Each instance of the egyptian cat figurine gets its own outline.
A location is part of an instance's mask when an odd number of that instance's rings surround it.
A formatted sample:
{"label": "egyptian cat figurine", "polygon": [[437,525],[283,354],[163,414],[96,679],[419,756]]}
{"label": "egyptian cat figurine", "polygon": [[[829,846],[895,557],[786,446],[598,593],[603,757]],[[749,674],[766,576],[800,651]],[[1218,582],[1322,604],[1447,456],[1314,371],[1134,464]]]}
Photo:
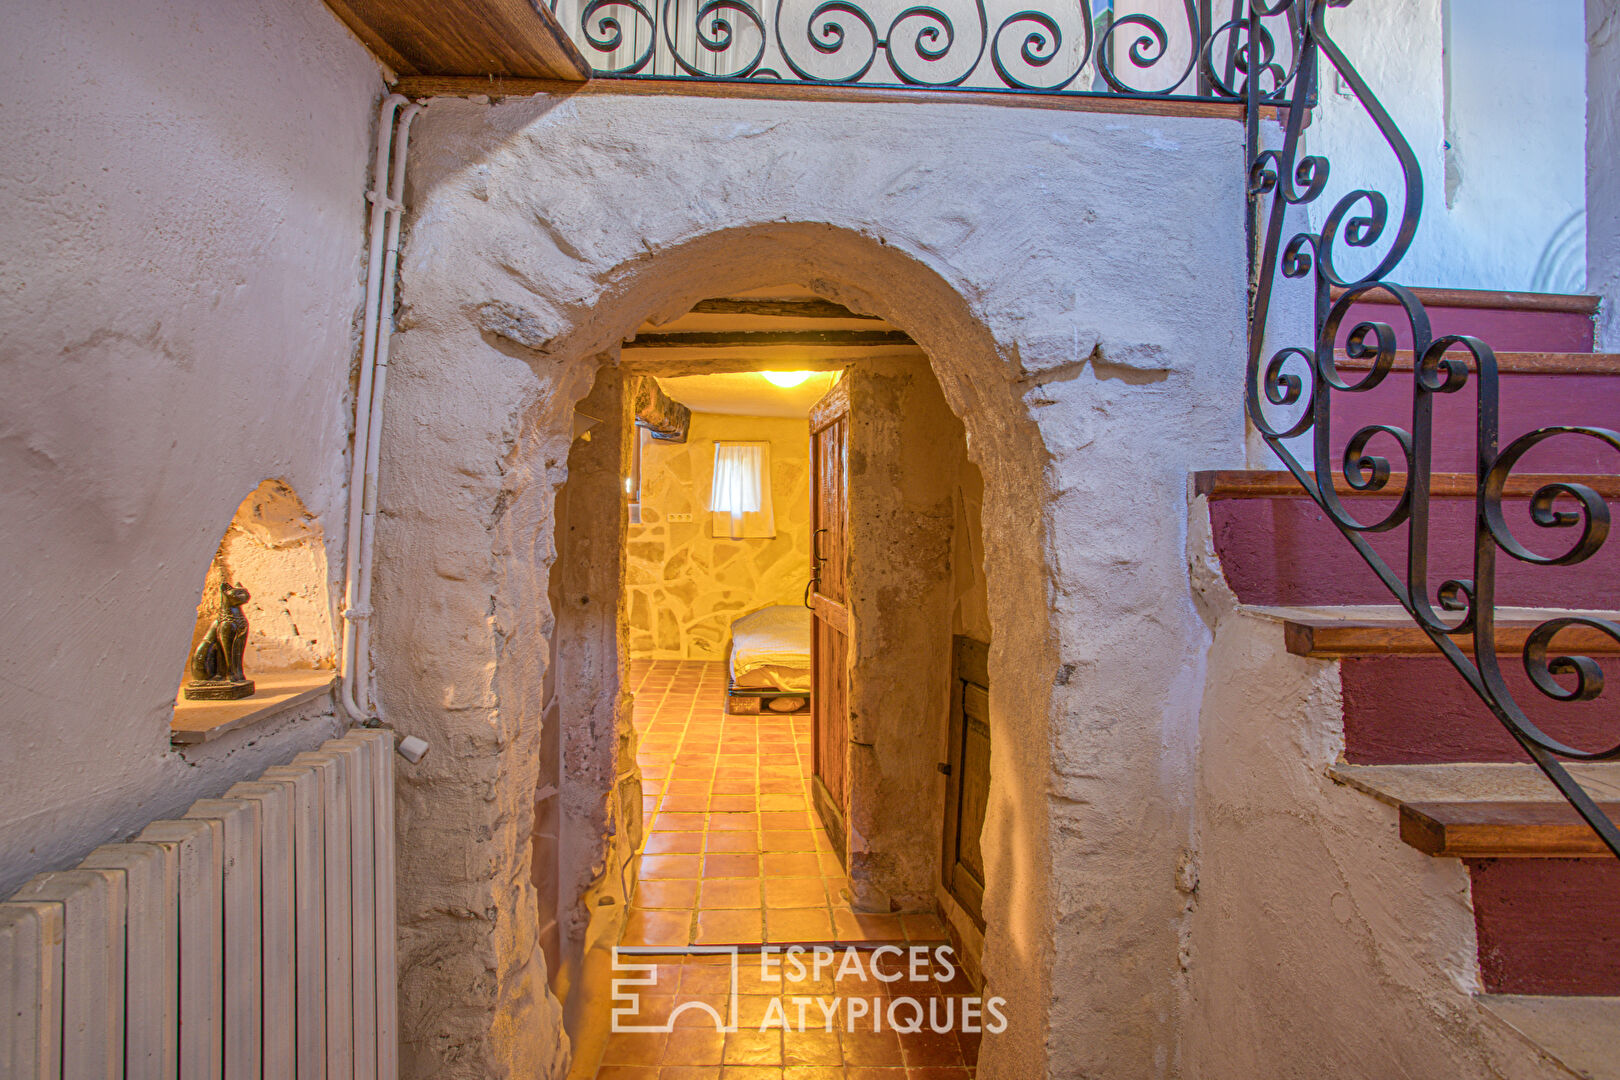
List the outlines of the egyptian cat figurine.
{"label": "egyptian cat figurine", "polygon": [[241,608],[250,598],[250,594],[240,583],[233,585],[227,581],[220,584],[219,611],[199,645],[191,660],[191,681],[185,686],[185,697],[192,699],[232,699],[250,696],[254,691],[254,684],[244,675],[243,660],[250,625]]}

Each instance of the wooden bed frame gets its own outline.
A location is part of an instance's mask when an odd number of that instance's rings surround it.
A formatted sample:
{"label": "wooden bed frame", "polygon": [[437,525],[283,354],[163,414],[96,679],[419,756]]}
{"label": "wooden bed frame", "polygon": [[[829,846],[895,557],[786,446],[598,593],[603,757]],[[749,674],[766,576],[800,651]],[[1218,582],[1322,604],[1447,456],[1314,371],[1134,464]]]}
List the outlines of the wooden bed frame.
{"label": "wooden bed frame", "polygon": [[[737,715],[790,715],[808,712],[810,705],[810,691],[792,691],[767,688],[739,688],[732,682],[730,673],[734,668],[733,659],[734,645],[729,645],[727,659],[728,684],[726,706],[726,713]],[[776,702],[793,703],[793,707],[787,708],[775,706]]]}

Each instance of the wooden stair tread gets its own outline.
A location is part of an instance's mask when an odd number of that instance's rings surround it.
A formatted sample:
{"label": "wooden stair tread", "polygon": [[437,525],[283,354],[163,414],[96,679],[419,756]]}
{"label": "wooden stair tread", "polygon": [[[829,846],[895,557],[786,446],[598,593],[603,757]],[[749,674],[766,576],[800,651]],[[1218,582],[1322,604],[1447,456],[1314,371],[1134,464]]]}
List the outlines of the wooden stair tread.
{"label": "wooden stair tread", "polygon": [[[1499,373],[1508,374],[1611,375],[1620,375],[1620,353],[1496,351]],[[1373,357],[1351,358],[1340,351],[1336,358],[1336,367],[1348,370],[1370,370],[1373,365]],[[1401,349],[1396,354],[1392,371],[1411,371],[1413,367],[1413,352]],[[1471,355],[1459,345],[1447,355],[1467,360],[1470,372],[1478,370]]]}
{"label": "wooden stair tread", "polygon": [[[1486,858],[1521,857],[1572,857],[1605,856],[1611,854],[1598,836],[1568,802],[1508,802],[1468,802],[1410,803],[1400,806],[1400,832],[1403,842],[1431,856]],[[1611,819],[1620,818],[1620,800],[1598,804]]]}
{"label": "wooden stair tread", "polygon": [[[1286,470],[1204,470],[1192,473],[1192,493],[1213,500],[1247,498],[1310,498],[1292,474]],[[1556,481],[1585,484],[1606,499],[1620,498],[1620,474],[1537,474],[1526,473],[1510,476],[1503,492],[1509,499],[1527,499],[1543,486]],[[1478,481],[1472,473],[1437,473],[1431,475],[1430,495],[1435,498],[1475,498]],[[1406,473],[1393,473],[1385,488],[1377,492],[1363,492],[1352,489],[1336,469],[1334,477],[1335,490],[1341,497],[1393,499],[1398,498],[1406,483]]]}
{"label": "wooden stair tread", "polygon": [[[1405,610],[1395,606],[1362,605],[1341,607],[1246,607],[1244,611],[1282,622],[1286,650],[1293,655],[1327,659],[1379,655],[1438,655],[1439,650]],[[1499,654],[1519,654],[1535,627],[1552,618],[1580,615],[1620,622],[1620,612],[1591,610],[1542,609],[1498,607],[1495,639]],[[1598,631],[1578,626],[1562,630],[1552,643],[1559,651],[1590,655],[1620,655],[1620,642]],[[1466,652],[1473,652],[1472,635],[1459,635],[1455,641]]]}
{"label": "wooden stair tread", "polygon": [[[1594,295],[1541,293],[1513,291],[1425,288],[1411,290],[1425,306],[1433,307],[1556,312],[1593,316],[1599,311],[1600,298]],[[1375,290],[1358,298],[1357,303],[1395,306],[1396,302],[1390,294]],[[1332,299],[1336,301],[1344,295],[1344,288],[1335,286],[1331,290]]]}
{"label": "wooden stair tread", "polygon": [[[1444,765],[1334,766],[1328,776],[1398,808],[1402,841],[1432,856],[1480,858],[1554,858],[1610,856],[1607,848],[1536,766],[1511,764],[1491,765]],[[1612,818],[1620,816],[1620,763],[1570,763],[1569,772]]]}

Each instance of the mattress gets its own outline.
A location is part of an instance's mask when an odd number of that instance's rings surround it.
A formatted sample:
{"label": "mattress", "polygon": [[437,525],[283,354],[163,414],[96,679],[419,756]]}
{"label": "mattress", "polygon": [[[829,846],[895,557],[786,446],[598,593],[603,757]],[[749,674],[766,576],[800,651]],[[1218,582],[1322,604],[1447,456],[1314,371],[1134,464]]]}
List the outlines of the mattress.
{"label": "mattress", "polygon": [[769,689],[808,693],[811,688],[810,668],[811,612],[806,608],[796,605],[774,605],[737,620],[732,625],[732,643],[730,658],[732,686],[741,689]]}

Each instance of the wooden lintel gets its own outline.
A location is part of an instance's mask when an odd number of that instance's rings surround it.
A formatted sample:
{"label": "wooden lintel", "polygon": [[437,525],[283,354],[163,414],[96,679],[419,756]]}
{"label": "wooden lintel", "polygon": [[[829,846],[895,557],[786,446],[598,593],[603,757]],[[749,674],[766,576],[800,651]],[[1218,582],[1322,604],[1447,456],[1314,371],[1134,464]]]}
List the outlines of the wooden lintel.
{"label": "wooden lintel", "polygon": [[654,437],[666,442],[683,443],[687,440],[692,412],[687,406],[669,397],[654,378],[643,376],[636,379],[633,394],[633,411],[637,422],[648,429]]}
{"label": "wooden lintel", "polygon": [[[1600,838],[1567,802],[1490,801],[1403,803],[1400,808],[1400,837],[1405,843],[1431,856],[1474,858],[1527,858],[1612,857]],[[1620,817],[1620,802],[1598,804],[1612,820]]]}
{"label": "wooden lintel", "polygon": [[858,314],[834,302],[819,299],[801,300],[786,300],[744,297],[740,298],[714,298],[701,301],[690,310],[692,314],[734,315],[808,319],[826,319],[882,321],[876,316]]}
{"label": "wooden lintel", "polygon": [[624,343],[622,351],[677,348],[720,349],[756,349],[786,346],[828,348],[859,348],[915,346],[915,342],[902,331],[876,331],[828,330],[824,331],[739,331],[705,332],[643,333]]}

